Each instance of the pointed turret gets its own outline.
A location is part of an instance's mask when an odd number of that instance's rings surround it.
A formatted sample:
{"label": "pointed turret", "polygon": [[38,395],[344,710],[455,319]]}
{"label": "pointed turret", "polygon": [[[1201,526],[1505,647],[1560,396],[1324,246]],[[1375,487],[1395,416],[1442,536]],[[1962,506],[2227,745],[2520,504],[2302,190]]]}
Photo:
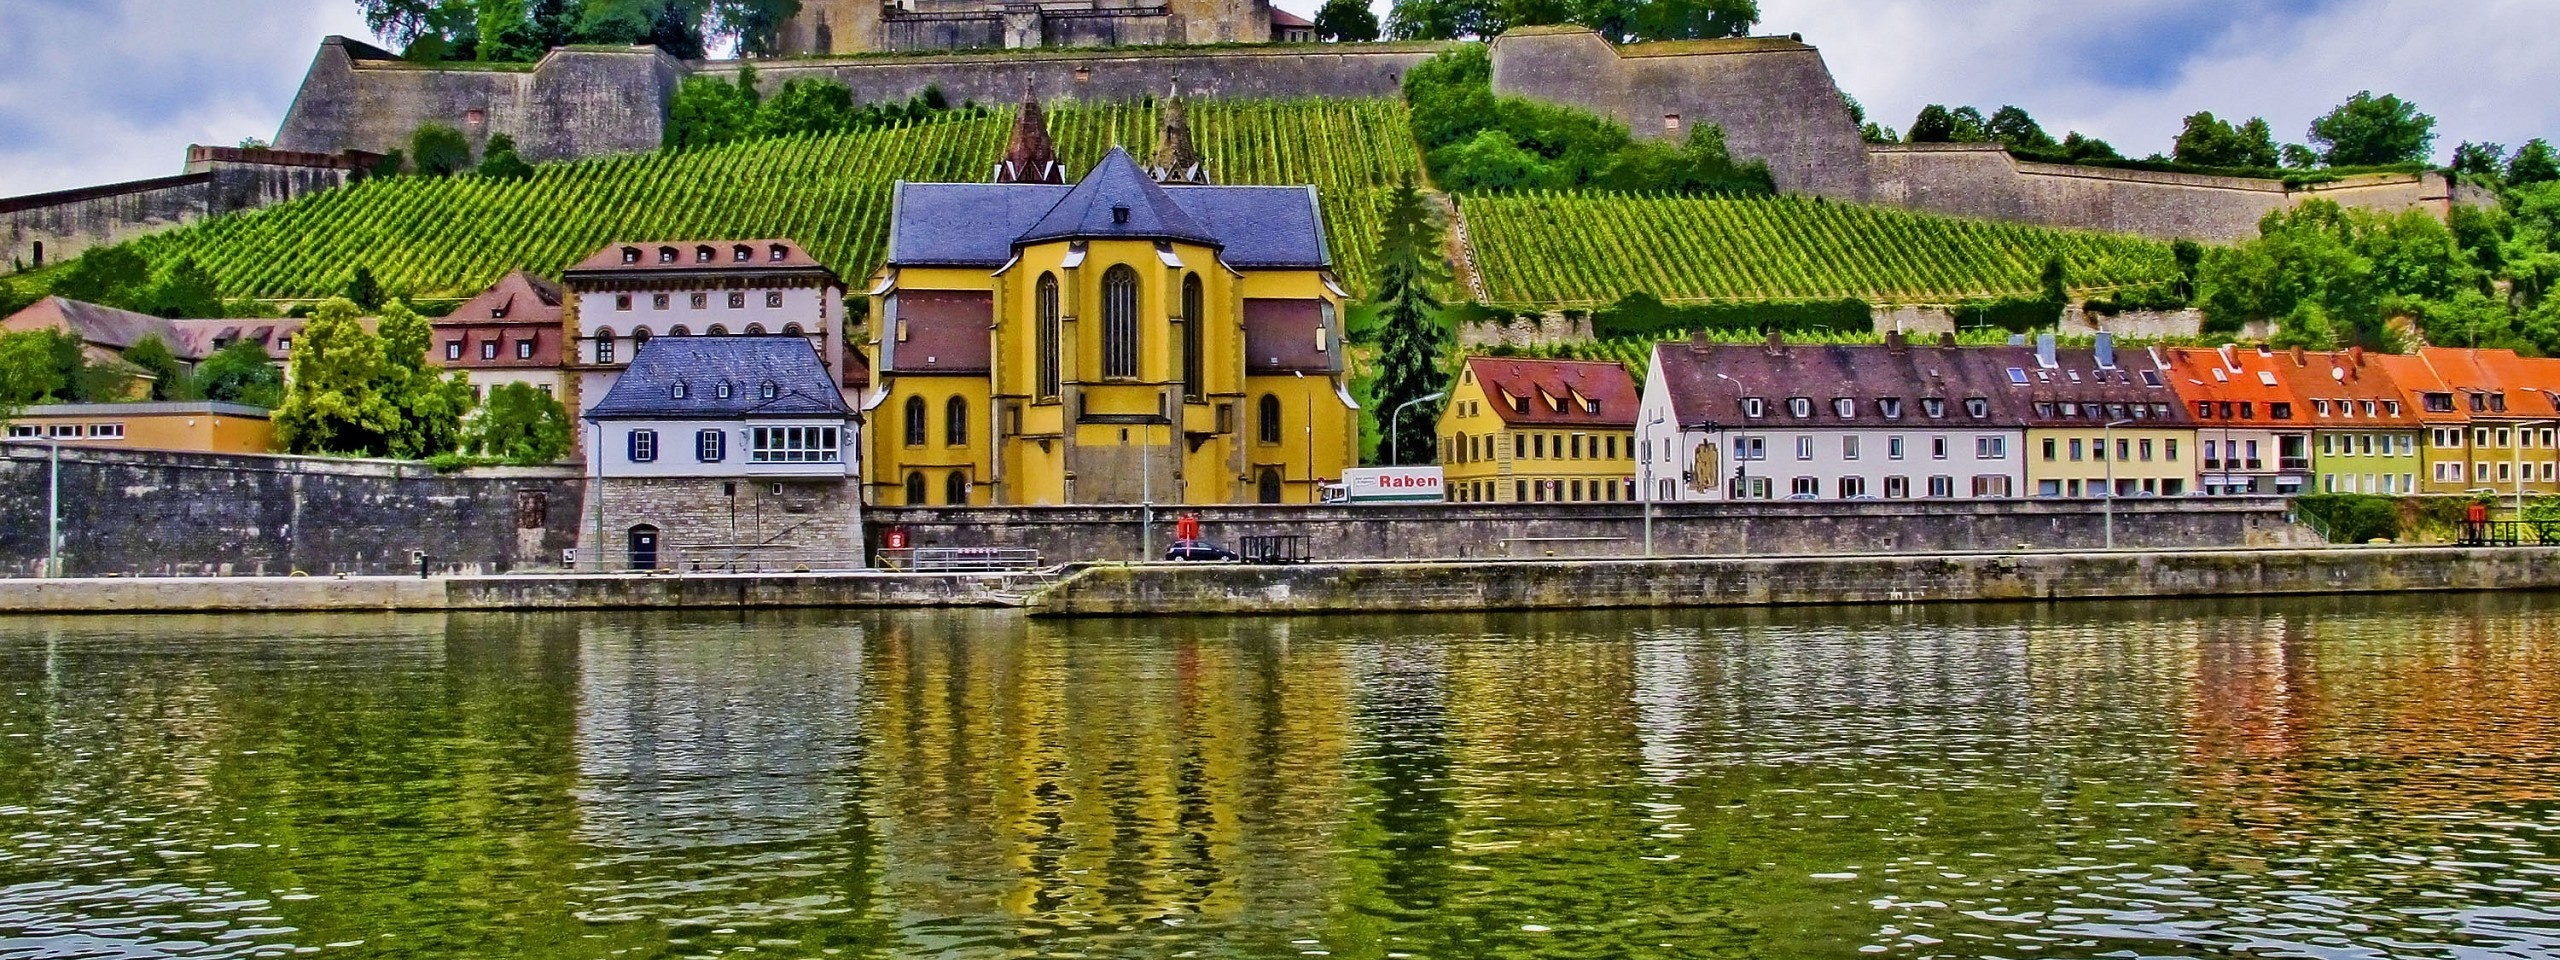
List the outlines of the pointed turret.
{"label": "pointed turret", "polygon": [[1207,184],[1211,182],[1191,135],[1177,83],[1164,104],[1157,144],[1148,173],[1156,182],[1170,184]]}
{"label": "pointed turret", "polygon": [[994,173],[993,182],[1062,184],[1066,182],[1063,166],[1058,162],[1053,141],[1046,127],[1044,113],[1027,83],[1025,97],[1019,109],[1005,152]]}

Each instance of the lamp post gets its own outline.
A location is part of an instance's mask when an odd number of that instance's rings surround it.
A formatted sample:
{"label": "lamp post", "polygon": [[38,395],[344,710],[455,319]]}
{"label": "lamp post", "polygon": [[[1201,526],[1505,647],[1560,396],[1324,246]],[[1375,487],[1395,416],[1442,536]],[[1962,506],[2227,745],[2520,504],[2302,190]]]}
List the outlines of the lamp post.
{"label": "lamp post", "polygon": [[1448,394],[1444,391],[1429,394],[1409,400],[1399,405],[1391,412],[1389,425],[1390,459],[1394,465],[1403,466],[1400,455],[1400,417],[1405,410],[1416,405],[1445,399]]}
{"label": "lamp post", "polygon": [[[1643,504],[1643,524],[1642,529],[1644,554],[1647,558],[1654,556],[1653,522],[1654,518],[1655,486],[1653,480],[1652,461],[1653,443],[1657,429],[1666,420],[1658,410],[1647,424],[1642,464],[1640,498]],[[1664,449],[1669,450],[1667,438]]]}
{"label": "lamp post", "polygon": [[62,574],[61,560],[59,556],[60,539],[59,530],[60,438],[48,436],[48,445],[50,449],[47,543],[45,570],[45,578],[60,578]]}
{"label": "lamp post", "polygon": [[2102,432],[2103,456],[2107,465],[2105,495],[2102,501],[2102,511],[2104,519],[2104,548],[2110,550],[2114,549],[2112,501],[2116,498],[2116,485],[2114,465],[2117,459],[2112,440],[2112,430],[2116,427],[2131,424],[2133,420],[2118,420],[2105,423]]}
{"label": "lamp post", "polygon": [[1738,500],[1747,496],[1747,461],[1747,438],[1739,425],[1748,419],[1748,411],[1741,408],[1747,394],[1744,386],[1736,379],[1725,373],[1717,373],[1717,378],[1733,386],[1737,395],[1737,417],[1734,438],[1736,446],[1732,453],[1735,466],[1735,486],[1728,500]]}

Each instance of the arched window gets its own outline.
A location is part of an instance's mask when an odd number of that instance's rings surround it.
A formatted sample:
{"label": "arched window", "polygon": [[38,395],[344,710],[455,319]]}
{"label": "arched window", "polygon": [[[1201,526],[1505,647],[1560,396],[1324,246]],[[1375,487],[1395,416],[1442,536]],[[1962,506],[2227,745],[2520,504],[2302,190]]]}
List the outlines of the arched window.
{"label": "arched window", "polygon": [[945,429],[946,445],[961,446],[968,442],[968,403],[963,397],[954,396],[949,399],[946,405],[946,420]]}
{"label": "arched window", "polygon": [[614,332],[609,328],[599,328],[595,335],[595,362],[602,364],[614,363],[616,354],[616,341]]}
{"label": "arched window", "polygon": [[648,341],[653,335],[649,328],[644,326],[633,329],[632,336],[635,352],[639,345]]}
{"label": "arched window", "polygon": [[1139,374],[1139,355],[1140,333],[1138,321],[1139,281],[1134,270],[1124,264],[1112,266],[1106,273],[1102,284],[1103,336],[1103,375],[1107,378],[1136,378]]}
{"label": "arched window", "polygon": [[669,335],[679,337],[689,336],[690,332],[687,326],[679,324],[671,328]]}
{"label": "arched window", "polygon": [[728,331],[724,325],[714,324],[707,329],[706,333],[710,336],[724,336],[728,335]]}
{"label": "arched window", "polygon": [[1260,442],[1267,444],[1276,444],[1282,441],[1281,404],[1279,398],[1272,394],[1265,394],[1259,401],[1258,421]]}
{"label": "arched window", "polygon": [[1054,400],[1060,395],[1062,326],[1059,284],[1055,274],[1043,273],[1036,285],[1036,298],[1038,397],[1043,400]]}
{"label": "arched window", "polygon": [[907,446],[919,447],[925,445],[928,433],[926,402],[919,396],[910,396],[904,404],[904,439]]}
{"label": "arched window", "polygon": [[1197,274],[1187,274],[1183,282],[1182,303],[1183,334],[1182,339],[1182,377],[1184,398],[1198,401],[1205,397],[1203,344],[1204,340],[1204,294],[1202,282]]}
{"label": "arched window", "polygon": [[803,336],[803,330],[799,323],[788,323],[782,329],[782,334],[788,336]]}
{"label": "arched window", "polygon": [[905,483],[905,501],[907,505],[924,505],[926,501],[927,482],[921,471],[911,471],[907,476]]}
{"label": "arched window", "polygon": [[750,323],[745,327],[743,331],[745,335],[756,336],[766,335],[766,331],[762,324],[758,323]]}
{"label": "arched window", "polygon": [[947,475],[945,487],[945,502],[950,505],[966,505],[968,501],[969,484],[965,471],[954,470]]}
{"label": "arched window", "polygon": [[1261,503],[1274,504],[1281,502],[1282,492],[1282,478],[1279,469],[1275,467],[1266,467],[1260,473],[1257,483],[1257,501]]}

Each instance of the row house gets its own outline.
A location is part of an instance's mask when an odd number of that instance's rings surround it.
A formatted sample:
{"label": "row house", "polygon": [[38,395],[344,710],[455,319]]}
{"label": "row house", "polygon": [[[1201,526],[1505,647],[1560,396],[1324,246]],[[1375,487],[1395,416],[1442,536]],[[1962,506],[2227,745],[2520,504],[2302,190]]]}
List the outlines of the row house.
{"label": "row house", "polygon": [[1913,345],[1896,334],[1883,345],[1790,345],[1774,337],[1764,345],[1721,345],[1699,342],[1658,344],[1653,354],[1636,424],[1639,493],[1645,500],[1692,502],[1767,500],[1970,499],[2015,497],[2024,483],[2025,410],[2031,399],[2003,370],[2007,355],[1955,347],[1950,336],[1935,346]]}
{"label": "row house", "polygon": [[1470,356],[1463,363],[1437,426],[1450,500],[1461,502],[1614,502],[1636,500],[1634,429],[1640,395],[1626,367],[1614,362]]}
{"label": "row house", "polygon": [[2344,351],[2305,351],[2298,348],[2280,356],[2275,366],[2280,377],[2296,396],[2295,406],[2311,430],[2312,489],[2322,493],[2407,495],[2417,493],[2425,471],[2422,452],[2423,422],[2416,403],[2403,393],[2383,358],[2358,348]]}
{"label": "row house", "polygon": [[2423,457],[2427,472],[2423,492],[2439,494],[2485,493],[2548,494],[2560,490],[2559,406],[2555,406],[2553,390],[2560,390],[2560,360],[2521,357],[2512,351],[2429,347],[2408,358],[2395,358],[2392,368],[2420,386],[2414,399],[2426,421]]}
{"label": "row house", "polygon": [[2060,347],[2047,335],[2033,346],[1983,348],[1995,361],[2008,390],[2025,401],[2008,405],[2022,412],[2025,427],[2027,495],[2039,497],[2180,496],[2189,493],[2196,474],[2195,430],[2187,409],[2168,382],[2167,358],[2149,351],[2120,352],[2111,337],[2101,336],[2091,347]]}
{"label": "row house", "polygon": [[2219,348],[2175,348],[2164,350],[2170,387],[2192,413],[2198,442],[2202,449],[2198,491],[2206,495],[2295,495],[2306,491],[2312,471],[2310,425],[2285,378],[2276,350],[2226,345]]}

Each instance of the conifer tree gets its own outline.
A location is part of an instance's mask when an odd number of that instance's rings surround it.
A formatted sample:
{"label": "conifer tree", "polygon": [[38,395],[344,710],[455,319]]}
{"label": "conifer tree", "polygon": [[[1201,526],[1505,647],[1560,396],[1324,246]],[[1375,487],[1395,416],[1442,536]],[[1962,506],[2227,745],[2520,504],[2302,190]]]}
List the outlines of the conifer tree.
{"label": "conifer tree", "polygon": [[1399,419],[1389,420],[1403,404],[1445,389],[1448,380],[1442,365],[1450,343],[1450,332],[1439,312],[1442,305],[1432,290],[1445,276],[1441,228],[1427,199],[1409,177],[1390,193],[1383,220],[1375,301],[1380,313],[1381,335],[1380,371],[1375,384],[1376,409],[1371,411],[1383,431],[1394,431],[1394,453],[1405,463],[1432,463],[1436,458],[1436,426],[1440,402],[1418,403]]}

